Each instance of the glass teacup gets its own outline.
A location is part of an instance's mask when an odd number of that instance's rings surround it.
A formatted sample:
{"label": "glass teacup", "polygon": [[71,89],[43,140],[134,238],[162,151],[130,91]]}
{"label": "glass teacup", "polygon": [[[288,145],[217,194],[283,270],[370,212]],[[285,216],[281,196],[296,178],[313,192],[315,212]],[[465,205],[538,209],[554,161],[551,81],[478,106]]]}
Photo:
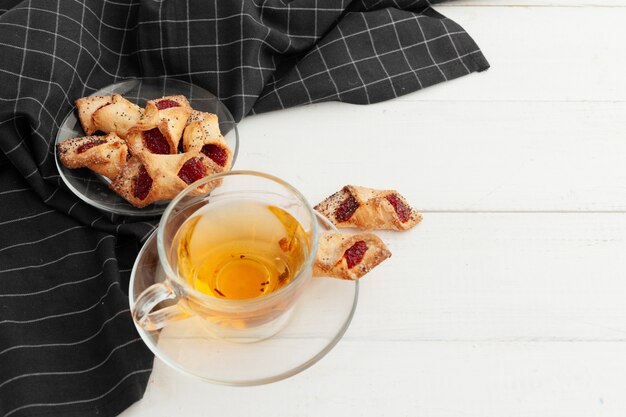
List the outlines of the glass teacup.
{"label": "glass teacup", "polygon": [[[281,179],[263,173],[248,171],[232,171],[208,177],[189,186],[171,202],[163,214],[157,233],[157,244],[159,259],[167,278],[162,282],[153,284],[139,295],[132,309],[133,317],[140,327],[149,331],[160,329],[172,322],[194,316],[215,337],[236,342],[252,342],[270,337],[282,329],[290,318],[295,304],[312,275],[312,266],[318,243],[318,224],[314,211],[301,193]],[[214,189],[207,193],[198,192],[208,184]]]}

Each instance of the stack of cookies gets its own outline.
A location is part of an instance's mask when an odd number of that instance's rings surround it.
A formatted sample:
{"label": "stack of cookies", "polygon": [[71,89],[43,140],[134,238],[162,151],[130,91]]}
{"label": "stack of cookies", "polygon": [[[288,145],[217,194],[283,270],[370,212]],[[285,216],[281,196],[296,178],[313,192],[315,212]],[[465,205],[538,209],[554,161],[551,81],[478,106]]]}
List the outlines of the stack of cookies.
{"label": "stack of cookies", "polygon": [[[88,168],[110,180],[109,187],[135,207],[141,208],[157,201],[171,200],[188,185],[206,176],[230,169],[233,156],[220,131],[217,115],[192,109],[187,99],[181,95],[164,97],[148,101],[144,109],[117,94],[107,96],[93,96],[77,99],[76,103],[79,119],[86,136],[64,140],[57,145],[60,161],[67,168]],[[210,183],[197,189],[197,193],[209,191]]]}
{"label": "stack of cookies", "polygon": [[[420,222],[422,218],[409,204],[406,199],[395,190],[381,190],[351,185],[347,185],[339,191],[330,196],[317,205],[315,209],[326,217],[338,228],[349,228],[361,230],[391,230],[402,231],[410,229]],[[360,278],[382,262],[391,256],[391,252],[380,238],[372,233],[347,234],[330,232],[321,235],[314,267],[314,275],[332,277],[349,280],[355,280]]]}

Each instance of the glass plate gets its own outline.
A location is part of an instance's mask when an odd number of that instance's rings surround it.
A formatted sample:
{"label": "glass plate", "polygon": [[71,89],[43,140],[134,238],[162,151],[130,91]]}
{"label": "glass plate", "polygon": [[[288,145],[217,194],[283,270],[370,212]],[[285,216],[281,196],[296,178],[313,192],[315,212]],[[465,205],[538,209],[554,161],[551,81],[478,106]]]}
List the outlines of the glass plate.
{"label": "glass plate", "polygon": [[[254,343],[235,343],[213,338],[199,320],[193,317],[171,323],[161,330],[150,332],[135,324],[141,337],[156,357],[174,369],[208,382],[229,385],[258,385],[278,381],[301,372],[317,362],[333,348],[345,333],[354,315],[358,298],[358,281],[348,281],[329,278],[313,278],[297,303],[292,316],[284,329],[270,338]],[[129,293],[131,312],[138,295],[151,285],[164,280],[165,275],[158,258],[155,232],[147,240],[139,254],[131,273]],[[322,230],[336,230],[333,224],[318,213],[318,221]]]}
{"label": "glass plate", "polygon": [[[148,100],[164,96],[181,94],[187,97],[193,109],[217,114],[221,131],[228,145],[233,152],[233,165],[237,156],[239,143],[239,139],[235,121],[227,108],[210,92],[198,86],[179,80],[168,78],[141,78],[122,81],[103,88],[91,95],[108,95],[115,93],[122,95],[127,99],[143,108]],[[81,199],[87,203],[99,209],[112,213],[129,216],[156,216],[162,214],[169,201],[157,202],[144,208],[136,208],[108,188],[110,181],[106,178],[86,168],[76,169],[68,169],[61,164],[55,146],[55,159],[58,170],[62,179],[69,189]],[[85,136],[76,114],[74,107],[64,120],[57,134],[55,145],[66,139]]]}

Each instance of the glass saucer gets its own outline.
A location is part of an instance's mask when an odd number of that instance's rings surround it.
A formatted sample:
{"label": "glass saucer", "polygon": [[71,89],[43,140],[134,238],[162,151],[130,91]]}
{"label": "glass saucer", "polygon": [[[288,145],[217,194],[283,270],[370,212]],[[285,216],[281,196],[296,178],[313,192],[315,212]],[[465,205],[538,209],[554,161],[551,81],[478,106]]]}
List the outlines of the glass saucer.
{"label": "glass saucer", "polygon": [[[156,357],[176,370],[212,383],[241,386],[271,383],[294,375],[306,369],[324,357],[337,343],[345,333],[355,312],[358,296],[358,281],[347,281],[330,278],[313,278],[297,302],[295,311],[284,329],[272,337],[255,343],[235,343],[213,338],[196,316],[169,324],[161,330],[150,332],[135,324],[141,337]],[[156,233],[153,233],[147,240],[139,254],[131,273],[129,295],[131,311],[139,294],[152,284],[163,281],[165,276],[157,255]],[[322,230],[335,230],[334,226],[318,213],[318,221]]]}
{"label": "glass saucer", "polygon": [[[115,93],[122,95],[130,101],[144,108],[148,100],[170,95],[184,95],[189,101],[193,109],[217,114],[221,131],[228,145],[233,152],[233,166],[238,153],[239,139],[235,121],[227,108],[211,93],[201,87],[182,81],[170,78],[139,78],[124,81],[102,88],[91,95],[108,95]],[[169,201],[157,202],[143,208],[136,208],[108,188],[110,180],[86,168],[76,169],[68,169],[61,164],[55,147],[55,161],[62,180],[73,193],[87,203],[99,209],[112,213],[129,216],[156,216],[162,214]],[[86,136],[77,117],[76,111],[74,107],[63,121],[57,134],[55,145],[66,139]]]}

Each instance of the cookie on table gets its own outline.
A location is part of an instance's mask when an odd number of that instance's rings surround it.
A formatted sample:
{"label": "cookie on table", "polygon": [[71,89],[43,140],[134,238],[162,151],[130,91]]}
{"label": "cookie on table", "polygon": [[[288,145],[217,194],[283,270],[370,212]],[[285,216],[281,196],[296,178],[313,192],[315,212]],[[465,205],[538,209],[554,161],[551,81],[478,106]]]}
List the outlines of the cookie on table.
{"label": "cookie on table", "polygon": [[313,208],[325,216],[339,228],[356,228],[362,230],[384,229],[400,231],[410,229],[421,221],[421,215],[412,208],[404,197],[394,190],[381,190],[351,185],[347,185],[339,191],[330,196]]}
{"label": "cookie on table", "polygon": [[382,262],[391,256],[391,252],[377,235],[369,233],[364,233],[353,235],[331,232],[321,234],[319,239],[318,248],[312,275],[322,277],[331,277],[348,280],[355,280],[360,278]]}

